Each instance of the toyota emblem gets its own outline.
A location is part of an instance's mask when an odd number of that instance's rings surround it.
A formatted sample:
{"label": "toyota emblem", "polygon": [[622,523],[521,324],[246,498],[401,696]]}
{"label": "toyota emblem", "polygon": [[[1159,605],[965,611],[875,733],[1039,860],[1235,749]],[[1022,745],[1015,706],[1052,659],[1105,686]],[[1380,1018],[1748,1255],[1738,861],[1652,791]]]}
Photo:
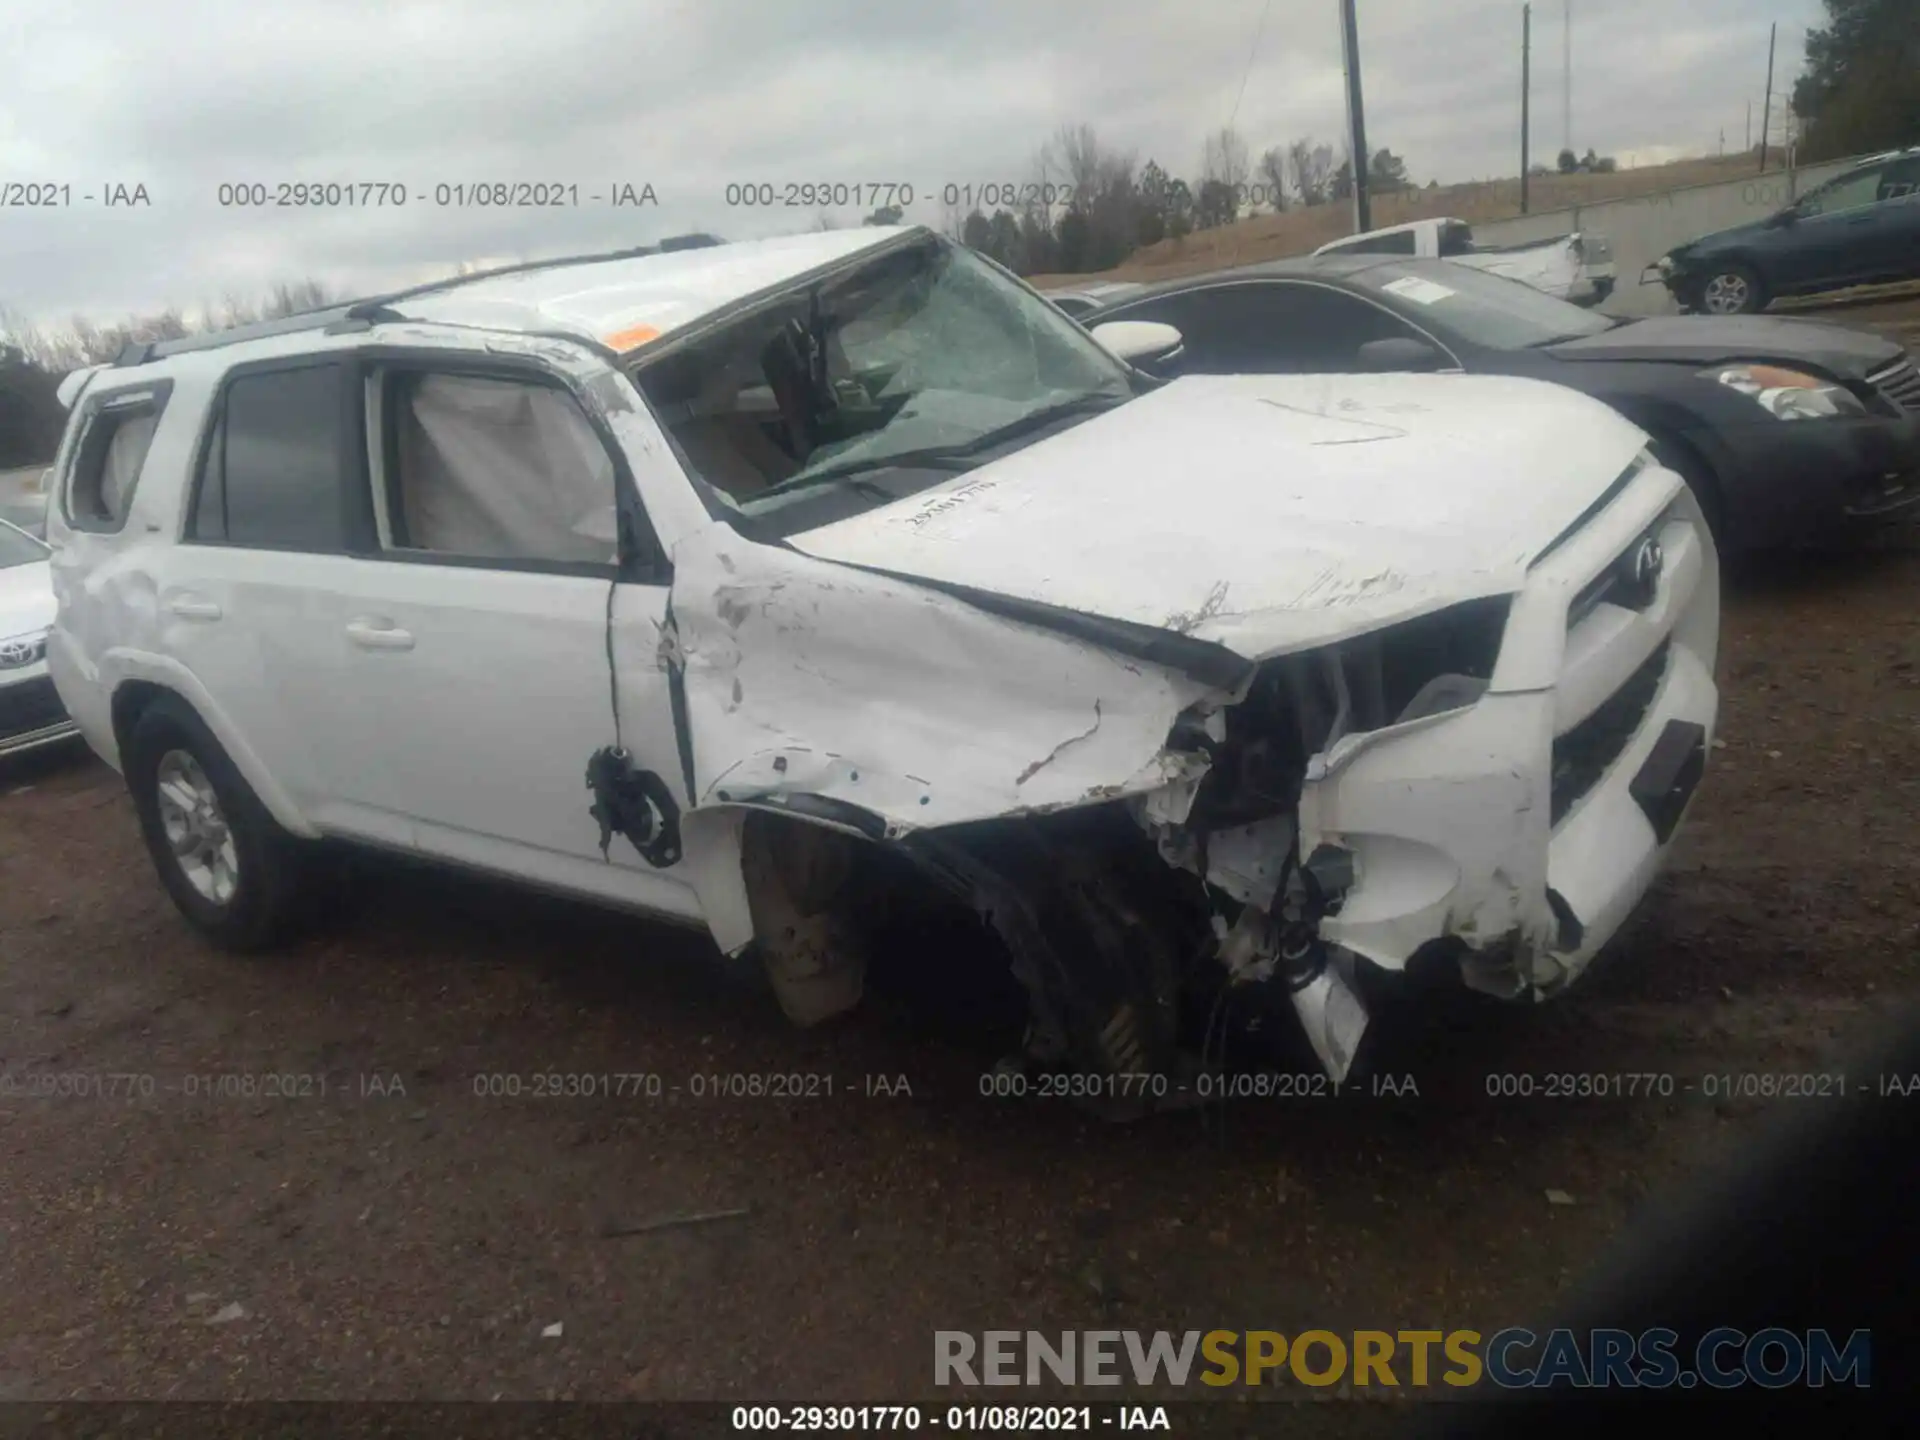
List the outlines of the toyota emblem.
{"label": "toyota emblem", "polygon": [[1631,561],[1631,576],[1636,588],[1650,595],[1657,586],[1663,570],[1664,558],[1663,550],[1657,538],[1649,536],[1642,540],[1634,552]]}
{"label": "toyota emblem", "polygon": [[26,664],[34,659],[38,648],[35,642],[27,640],[10,640],[0,644],[0,668],[15,668]]}

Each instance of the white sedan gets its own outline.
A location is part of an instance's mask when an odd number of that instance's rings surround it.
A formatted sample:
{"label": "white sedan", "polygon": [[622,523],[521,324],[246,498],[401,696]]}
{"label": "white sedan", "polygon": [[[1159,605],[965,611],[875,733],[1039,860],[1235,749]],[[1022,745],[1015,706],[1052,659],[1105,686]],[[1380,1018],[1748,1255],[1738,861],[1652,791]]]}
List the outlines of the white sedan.
{"label": "white sedan", "polygon": [[48,546],[16,525],[0,519],[0,755],[8,755],[67,740],[79,734],[55,692],[46,664],[46,635],[57,610],[51,582]]}

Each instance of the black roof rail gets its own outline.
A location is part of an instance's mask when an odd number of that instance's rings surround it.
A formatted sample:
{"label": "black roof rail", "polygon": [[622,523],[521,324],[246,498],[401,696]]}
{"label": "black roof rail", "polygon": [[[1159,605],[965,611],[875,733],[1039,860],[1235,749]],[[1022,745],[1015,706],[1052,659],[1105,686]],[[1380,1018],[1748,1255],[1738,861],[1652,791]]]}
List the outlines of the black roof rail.
{"label": "black roof rail", "polygon": [[169,340],[129,343],[113,363],[117,367],[133,366],[179,354],[191,353],[273,336],[323,328],[348,317],[349,306],[335,305],[326,308],[298,313],[280,318]]}
{"label": "black roof rail", "polygon": [[656,246],[636,246],[611,251],[565,256],[516,263],[461,275],[457,275],[391,292],[283,317],[178,339],[153,342],[130,342],[112,364],[120,367],[133,366],[179,354],[197,352],[279,335],[403,319],[391,306],[410,299],[446,292],[478,281],[539,270],[644,257],[679,249],[699,248],[726,243],[708,234],[675,237]]}

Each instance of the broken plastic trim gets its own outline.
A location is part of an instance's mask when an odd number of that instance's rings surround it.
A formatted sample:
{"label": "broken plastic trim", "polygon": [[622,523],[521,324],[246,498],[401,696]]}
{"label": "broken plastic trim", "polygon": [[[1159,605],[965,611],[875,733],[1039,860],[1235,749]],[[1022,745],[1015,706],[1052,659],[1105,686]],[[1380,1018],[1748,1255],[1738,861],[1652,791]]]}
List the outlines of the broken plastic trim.
{"label": "broken plastic trim", "polygon": [[595,796],[590,811],[600,828],[600,849],[607,857],[614,832],[625,835],[648,864],[661,869],[672,865],[681,859],[680,810],[669,788],[657,773],[634,769],[631,755],[622,747],[603,747],[590,757],[586,771],[586,784]]}
{"label": "broken plastic trim", "polygon": [[881,817],[862,807],[830,797],[807,793],[750,795],[735,796],[724,790],[715,793],[721,803],[735,802],[744,805],[796,815],[856,832],[869,840],[880,841],[888,838],[888,823]]}

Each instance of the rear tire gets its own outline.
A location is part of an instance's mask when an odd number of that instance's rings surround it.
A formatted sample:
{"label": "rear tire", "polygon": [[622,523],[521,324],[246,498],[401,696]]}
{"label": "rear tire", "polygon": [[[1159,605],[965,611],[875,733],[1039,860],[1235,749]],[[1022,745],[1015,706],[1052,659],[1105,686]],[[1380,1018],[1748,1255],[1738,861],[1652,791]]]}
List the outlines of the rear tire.
{"label": "rear tire", "polygon": [[273,819],[200,717],[184,702],[170,695],[157,698],[139,715],[123,747],[124,774],[138,814],[143,837],[163,885],[182,914],[217,946],[240,953],[265,950],[290,937],[310,915],[309,857],[304,846]]}
{"label": "rear tire", "polygon": [[1697,308],[1703,313],[1711,315],[1726,315],[1755,313],[1765,308],[1771,298],[1759,274],[1749,265],[1738,262],[1721,262],[1708,268],[1698,286]]}

